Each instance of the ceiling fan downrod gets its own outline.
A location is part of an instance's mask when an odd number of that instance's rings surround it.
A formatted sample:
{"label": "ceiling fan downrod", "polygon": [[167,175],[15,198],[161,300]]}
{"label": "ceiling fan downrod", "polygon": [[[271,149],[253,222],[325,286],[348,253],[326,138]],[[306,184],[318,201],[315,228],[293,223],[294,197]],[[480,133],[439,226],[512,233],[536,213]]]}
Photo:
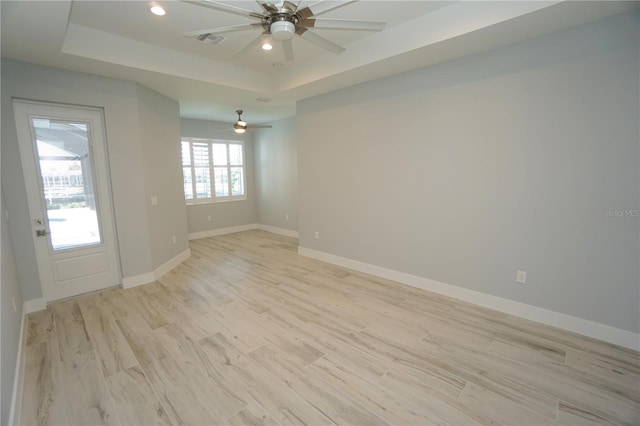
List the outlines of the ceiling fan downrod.
{"label": "ceiling fan downrod", "polygon": [[242,120],[241,116],[243,112],[243,110],[236,110],[237,115],[238,113],[238,118],[237,122],[233,125],[235,133],[243,133],[246,131],[247,127],[247,123]]}

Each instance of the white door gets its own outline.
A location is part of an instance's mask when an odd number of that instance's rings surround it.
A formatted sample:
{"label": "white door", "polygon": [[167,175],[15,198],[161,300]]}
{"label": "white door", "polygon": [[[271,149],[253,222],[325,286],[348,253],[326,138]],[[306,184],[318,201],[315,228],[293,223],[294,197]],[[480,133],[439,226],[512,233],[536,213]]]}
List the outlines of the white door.
{"label": "white door", "polygon": [[14,100],[14,110],[27,193],[39,274],[45,299],[49,302],[88,292],[120,285],[120,277],[110,196],[103,115],[101,109],[67,106]]}

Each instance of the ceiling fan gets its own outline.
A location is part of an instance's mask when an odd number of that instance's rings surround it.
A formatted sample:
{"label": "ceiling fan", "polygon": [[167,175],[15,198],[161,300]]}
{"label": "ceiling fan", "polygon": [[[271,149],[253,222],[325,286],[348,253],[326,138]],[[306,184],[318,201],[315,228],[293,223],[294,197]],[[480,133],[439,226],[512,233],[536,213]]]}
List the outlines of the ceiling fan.
{"label": "ceiling fan", "polygon": [[336,54],[342,53],[345,48],[312,31],[312,29],[372,31],[382,31],[385,25],[384,21],[374,21],[335,19],[317,19],[318,16],[355,2],[356,0],[330,1],[321,0],[309,6],[299,9],[301,0],[293,1],[281,1],[273,2],[256,0],[262,9],[261,13],[256,12],[211,0],[183,0],[184,2],[246,17],[258,22],[202,30],[185,33],[184,37],[199,38],[208,37],[214,35],[246,30],[257,29],[263,31],[257,37],[236,53],[236,55],[245,53],[257,45],[265,43],[269,37],[282,42],[285,59],[289,61],[294,59],[293,54],[292,39],[296,36]]}
{"label": "ceiling fan", "polygon": [[233,128],[235,132],[240,134],[245,133],[246,130],[256,129],[263,128],[272,128],[272,125],[249,125],[244,121],[243,121],[241,117],[243,110],[235,110],[238,115],[238,119],[234,125]]}

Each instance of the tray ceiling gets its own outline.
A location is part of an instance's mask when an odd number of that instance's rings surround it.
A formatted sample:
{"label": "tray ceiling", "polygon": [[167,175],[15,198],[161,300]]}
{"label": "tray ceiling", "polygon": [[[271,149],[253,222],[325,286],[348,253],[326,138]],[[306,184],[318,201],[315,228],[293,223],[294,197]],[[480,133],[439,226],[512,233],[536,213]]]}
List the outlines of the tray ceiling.
{"label": "tray ceiling", "polygon": [[[257,30],[228,33],[224,41],[215,45],[183,37],[184,32],[247,23],[246,18],[178,1],[10,1],[2,0],[2,57],[135,81],[177,100],[185,117],[233,122],[236,109],[241,108],[251,115],[253,122],[263,122],[295,115],[295,101],[369,80],[487,50],[625,11],[637,6],[637,2],[475,1],[358,1],[328,13],[322,18],[377,20],[387,21],[383,32],[315,30],[323,36],[345,47],[346,51],[337,56],[299,38],[293,40],[295,59],[286,63],[279,43],[275,43],[273,51],[265,52],[258,48],[240,56],[233,54],[259,34]],[[260,6],[254,1],[222,1],[246,9],[260,11]],[[151,3],[161,4],[168,13],[160,17],[149,13]],[[303,1],[301,7],[315,3]]]}

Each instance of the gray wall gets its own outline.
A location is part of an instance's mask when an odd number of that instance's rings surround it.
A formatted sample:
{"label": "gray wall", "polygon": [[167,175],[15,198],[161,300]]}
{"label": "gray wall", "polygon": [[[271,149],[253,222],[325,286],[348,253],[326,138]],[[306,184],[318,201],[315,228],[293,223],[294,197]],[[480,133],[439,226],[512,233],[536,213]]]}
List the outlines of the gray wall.
{"label": "gray wall", "polygon": [[[188,224],[188,230],[189,234],[257,223],[256,194],[254,168],[254,155],[253,132],[246,132],[243,136],[232,131],[232,124],[212,121],[188,119],[182,118],[181,123],[181,136],[186,137],[205,138],[227,140],[244,140],[245,158],[246,184],[247,199],[243,200],[193,205],[187,206]],[[211,222],[208,221],[208,216],[211,216]]]}
{"label": "gray wall", "polygon": [[[301,246],[545,308],[638,333],[640,329],[639,248],[640,225],[638,217],[608,217],[606,210],[639,210],[639,75],[638,13],[633,13],[586,25],[489,52],[375,81],[299,102],[297,122]],[[526,285],[514,283],[517,269],[529,272]],[[313,231],[319,231],[321,238],[315,241]]]}
{"label": "gray wall", "polygon": [[298,189],[296,131],[296,118],[290,118],[271,123],[273,128],[256,131],[254,138],[256,170],[256,180],[258,223],[271,226],[294,231],[298,231],[298,216],[297,195]]}
{"label": "gray wall", "polygon": [[[155,269],[182,252],[188,248],[187,227],[187,216],[182,185],[182,172],[180,158],[180,120],[178,103],[142,86],[137,85],[138,113],[140,128],[140,139],[143,163],[144,186],[145,192],[144,198],[147,205],[147,225],[149,232],[149,238],[152,268]],[[151,206],[151,196],[157,197],[158,205]],[[172,243],[175,235],[176,243]]]}
{"label": "gray wall", "polygon": [[[0,204],[1,224],[0,234],[1,246],[1,256],[0,316],[1,320],[0,327],[1,338],[0,343],[0,425],[7,425],[12,401],[13,387],[19,342],[19,336],[22,318],[23,301],[21,291],[19,286],[14,254],[10,236],[8,230],[8,224],[4,213],[6,206],[2,195]],[[17,310],[14,313],[12,299],[15,303]]]}
{"label": "gray wall", "polygon": [[[43,101],[100,107],[104,109],[111,183],[121,266],[124,278],[147,273],[187,248],[183,205],[172,202],[182,197],[182,190],[178,183],[170,181],[179,170],[178,153],[172,146],[177,143],[180,123],[178,117],[177,103],[134,83],[92,75],[12,61],[2,60],[2,182],[11,221],[10,228],[23,295],[26,300],[42,297],[39,278],[35,266],[35,252],[30,234],[31,228],[11,98],[15,97]],[[150,205],[151,194],[158,195],[159,205],[152,209]],[[177,239],[177,245],[172,243],[173,234]]]}

